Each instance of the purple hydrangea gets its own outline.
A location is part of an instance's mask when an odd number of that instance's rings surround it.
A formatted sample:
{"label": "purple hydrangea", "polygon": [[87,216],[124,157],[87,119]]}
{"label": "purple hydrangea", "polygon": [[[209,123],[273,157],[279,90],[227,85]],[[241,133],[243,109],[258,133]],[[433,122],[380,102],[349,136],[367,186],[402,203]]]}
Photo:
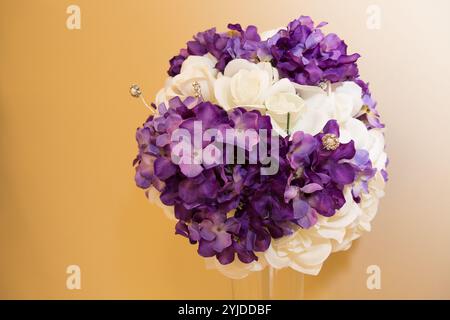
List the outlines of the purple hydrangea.
{"label": "purple hydrangea", "polygon": [[310,17],[302,16],[288,24],[287,29],[283,29],[266,41],[266,46],[273,58],[272,63],[279,71],[281,76],[288,78],[297,83],[307,85],[316,85],[323,81],[337,82],[356,79],[358,76],[358,68],[356,62],[360,56],[359,54],[347,54],[347,45],[335,34],[329,34],[325,35],[320,28],[327,23],[322,23],[315,27],[313,22]]}
{"label": "purple hydrangea", "polygon": [[180,73],[182,64],[187,57],[191,55],[198,56],[202,56],[209,53],[218,60],[216,67],[218,70],[223,71],[228,62],[233,59],[240,58],[255,62],[257,61],[257,56],[259,51],[262,46],[261,39],[255,26],[249,26],[244,30],[240,24],[228,24],[229,31],[224,33],[218,33],[214,27],[203,32],[198,33],[193,40],[187,43],[187,48],[181,49],[179,54],[170,60],[170,66],[168,73],[171,77]]}
{"label": "purple hydrangea", "polygon": [[294,212],[300,226],[307,229],[316,223],[318,214],[328,217],[333,216],[337,210],[341,208],[345,202],[343,191],[344,186],[353,183],[356,177],[356,168],[348,162],[354,157],[356,152],[353,140],[346,144],[340,144],[337,148],[330,150],[323,147],[322,140],[325,134],[331,134],[338,138],[339,136],[339,128],[336,120],[330,120],[323,129],[323,132],[318,134],[314,137],[301,131],[294,133],[287,157],[292,169],[291,175],[289,178],[289,183],[284,196],[287,201],[292,201]]}
{"label": "purple hydrangea", "polygon": [[323,81],[337,82],[358,79],[358,72],[357,61],[360,54],[347,54],[347,45],[335,34],[324,34],[321,29],[327,23],[321,23],[316,26],[310,17],[303,16],[289,23],[286,29],[279,30],[275,35],[266,40],[262,41],[255,26],[248,26],[245,30],[238,24],[228,24],[229,32],[220,33],[214,28],[198,33],[193,40],[187,43],[187,47],[180,50],[179,54],[171,59],[168,74],[174,76],[180,73],[182,64],[189,55],[204,55],[210,52],[218,61],[216,67],[220,72],[224,70],[228,62],[237,58],[246,59],[253,62],[266,61],[271,61],[272,65],[277,68],[281,76],[300,84],[316,85]]}
{"label": "purple hydrangea", "polygon": [[[279,163],[279,171],[274,175],[261,175],[262,162],[249,162],[250,152],[246,152],[246,162],[242,164],[195,164],[195,168],[183,163],[174,164],[171,156],[177,144],[170,137],[179,128],[192,132],[195,121],[202,121],[202,132],[211,128],[243,130],[250,129],[267,130],[270,135],[272,129],[269,117],[262,115],[257,111],[248,111],[240,107],[227,112],[219,106],[193,98],[183,101],[174,97],[167,106],[161,103],[158,115],[150,117],[136,133],[139,151],[134,163],[136,171],[136,185],[144,189],[155,187],[160,191],[160,199],[166,206],[173,206],[176,219],[176,233],[187,237],[191,243],[198,244],[198,253],[206,258],[214,256],[223,264],[231,263],[236,257],[246,264],[258,259],[256,253],[266,251],[272,240],[291,234],[297,228],[308,228],[314,225],[318,215],[331,216],[344,204],[343,187],[354,182],[357,170],[356,166],[348,161],[356,155],[353,142],[342,144],[334,151],[325,150],[321,142],[324,134],[332,133],[339,137],[339,130],[336,121],[329,122],[321,133],[315,136],[296,131],[292,139],[276,136],[278,143],[276,159]],[[234,147],[248,150],[257,147],[259,140],[252,145],[240,146],[236,140]],[[204,142],[202,147],[206,148],[215,142]]]}

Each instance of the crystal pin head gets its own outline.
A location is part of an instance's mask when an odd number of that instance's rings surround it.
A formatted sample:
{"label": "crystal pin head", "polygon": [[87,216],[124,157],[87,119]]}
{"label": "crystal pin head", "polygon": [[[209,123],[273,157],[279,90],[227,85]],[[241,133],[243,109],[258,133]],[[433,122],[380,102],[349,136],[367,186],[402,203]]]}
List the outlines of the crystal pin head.
{"label": "crystal pin head", "polygon": [[338,138],[336,135],[332,134],[325,134],[322,138],[322,142],[323,146],[326,150],[331,151],[335,150],[339,147],[340,143]]}
{"label": "crystal pin head", "polygon": [[194,97],[197,98],[202,98],[201,86],[199,82],[198,81],[194,81],[193,80],[192,85],[194,92]]}
{"label": "crystal pin head", "polygon": [[130,88],[130,92],[131,96],[135,97],[137,98],[141,96],[142,92],[139,86],[135,84],[133,84]]}
{"label": "crystal pin head", "polygon": [[328,83],[325,81],[321,81],[318,85],[322,90],[326,91],[328,87]]}

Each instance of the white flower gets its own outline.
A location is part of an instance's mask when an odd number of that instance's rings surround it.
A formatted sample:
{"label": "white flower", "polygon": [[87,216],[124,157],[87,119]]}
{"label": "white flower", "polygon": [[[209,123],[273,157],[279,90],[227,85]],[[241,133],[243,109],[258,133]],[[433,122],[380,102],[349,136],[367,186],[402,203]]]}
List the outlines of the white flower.
{"label": "white flower", "polygon": [[[361,97],[362,91],[360,87],[354,82],[349,81],[345,82],[333,84],[329,92],[325,91],[318,87],[312,86],[295,85],[298,92],[305,101],[305,115],[311,110],[315,110],[320,116],[313,120],[306,122],[297,122],[294,126],[293,131],[301,130],[311,134],[317,134],[328,120],[335,119],[339,123],[340,135],[339,139],[341,143],[347,143],[351,140],[354,141],[356,149],[363,149],[368,151],[373,167],[379,170],[383,169],[386,165],[387,155],[384,151],[385,145],[384,136],[381,129],[372,129],[368,130],[365,123],[353,117],[358,114],[363,105]],[[320,124],[320,128],[318,132],[316,127],[312,132],[301,129],[311,123]]]}
{"label": "white flower", "polygon": [[343,241],[339,243],[335,242],[333,244],[333,252],[342,251],[349,249],[353,241],[357,239],[365,232],[371,232],[371,221],[374,219],[377,212],[380,200],[384,195],[385,182],[380,172],[377,172],[374,178],[369,181],[369,193],[361,193],[361,202],[359,203],[360,213],[355,221],[351,225],[346,228],[346,233]]}
{"label": "white flower", "polygon": [[333,216],[328,218],[319,215],[317,223],[311,229],[299,229],[292,235],[272,242],[271,246],[266,253],[266,258],[269,263],[276,268],[290,267],[296,270],[307,274],[318,275],[323,263],[331,253],[333,249],[333,242],[338,243],[342,243],[347,232],[346,228],[352,225],[359,215],[361,210],[353,200],[350,186],[345,189],[346,204]]}
{"label": "white flower", "polygon": [[325,112],[315,110],[313,107],[305,107],[305,102],[296,92],[296,85],[288,79],[283,79],[279,80],[277,69],[272,67],[270,63],[264,62],[255,64],[243,59],[237,59],[230,62],[226,67],[223,74],[219,74],[214,90],[217,101],[225,110],[229,110],[235,107],[244,107],[248,109],[258,109],[262,114],[267,114],[271,117],[273,128],[277,133],[283,136],[287,136],[288,118],[289,113],[289,131],[292,132],[299,130],[312,134],[317,134],[322,129],[329,117]]}
{"label": "white flower", "polygon": [[369,152],[369,156],[373,166],[378,170],[384,169],[386,165],[387,155],[385,151],[384,152],[385,146],[385,142],[383,132],[379,129],[372,129],[368,131],[370,138],[370,144],[366,148]]}
{"label": "white flower", "polygon": [[[371,140],[367,129],[363,122],[357,119],[353,118],[361,110],[363,103],[361,96],[363,91],[356,83],[349,81],[331,85],[330,91],[325,91],[317,87],[311,86],[295,85],[300,94],[305,100],[306,108],[314,110],[325,116],[326,120],[324,124],[329,120],[333,119],[337,120],[340,127],[340,143],[347,143],[351,140],[354,140],[356,149],[366,149],[371,142]],[[295,129],[301,130],[300,124]]]}
{"label": "white flower", "polygon": [[[273,129],[280,135],[284,137],[288,134],[288,128],[290,133],[297,131],[302,131],[306,133],[314,135],[320,132],[329,119],[328,115],[324,112],[308,105],[302,97],[298,95],[296,90],[298,85],[286,79],[282,79],[276,83],[269,92],[266,101],[266,106],[268,110],[268,113],[274,121],[272,121]],[[289,111],[289,129],[287,125],[287,114]],[[323,92],[320,88],[319,94]]]}
{"label": "white flower", "polygon": [[267,110],[267,114],[271,117],[273,123],[281,129],[286,130],[288,125],[288,113],[289,115],[289,124],[296,123],[299,119],[301,114],[305,108],[305,101],[297,95],[295,88],[291,82],[287,79],[282,79],[277,82],[268,90],[267,97],[265,100],[265,106]]}
{"label": "white flower", "polygon": [[180,97],[182,100],[190,96],[195,96],[194,82],[197,82],[200,86],[201,90],[201,94],[204,100],[214,102],[216,101],[214,94],[214,85],[218,71],[214,68],[218,60],[210,54],[202,56],[190,56],[183,62],[180,73],[174,77],[169,77],[166,81],[165,87],[158,92],[156,99],[156,104],[167,103],[172,97]]}
{"label": "white flower", "polygon": [[361,194],[361,202],[358,204],[353,200],[351,192],[351,187],[346,187],[344,191],[346,202],[342,208],[338,210],[334,216],[328,217],[319,216],[318,222],[310,229],[299,229],[291,235],[277,240],[273,240],[269,248],[264,254],[267,261],[271,266],[278,269],[289,267],[293,269],[306,274],[315,275],[319,273],[324,262],[332,252],[346,250],[351,247],[352,241],[360,237],[362,233],[371,230],[370,222],[373,220],[378,209],[379,200],[384,194],[385,181],[379,171],[374,178],[369,181],[369,192]]}
{"label": "white flower", "polygon": [[306,274],[315,275],[319,273],[324,262],[332,252],[336,252],[350,248],[352,241],[360,237],[363,231],[370,231],[370,223],[373,219],[377,211],[379,200],[384,194],[384,181],[379,171],[376,176],[369,182],[369,192],[362,195],[361,203],[357,204],[352,198],[350,186],[345,189],[346,204],[333,216],[328,218],[320,216],[316,225],[309,229],[298,229],[294,234],[275,240],[273,240],[269,248],[264,254],[267,261],[271,266],[278,269],[288,267]]}
{"label": "white flower", "polygon": [[215,83],[214,92],[217,100],[220,106],[227,110],[231,109],[238,106],[246,107],[250,109],[264,109],[263,104],[267,93],[273,82],[278,80],[278,73],[269,63],[263,62],[255,64],[243,59],[235,59],[227,64],[223,74],[219,76]]}
{"label": "white flower", "polygon": [[386,182],[380,172],[376,172],[378,173],[369,182],[369,192],[361,194],[361,201],[360,206],[362,210],[362,214],[359,218],[358,223],[358,227],[362,230],[367,231],[371,231],[370,223],[374,218],[376,214],[378,208],[379,200],[385,195],[384,190]]}
{"label": "white flower", "polygon": [[361,210],[357,203],[353,199],[351,189],[351,187],[346,187],[344,190],[345,202],[344,206],[340,209],[331,217],[325,217],[319,215],[318,222],[313,226],[317,231],[318,234],[325,238],[336,241],[338,243],[342,243],[346,234],[346,229],[354,223],[361,214]]}
{"label": "white flower", "polygon": [[302,229],[298,229],[294,234],[276,240],[272,240],[270,247],[264,254],[267,261],[271,266],[277,269],[288,267],[290,267],[295,270],[306,274],[315,275],[319,273],[323,263],[329,256],[332,248],[330,240],[322,237],[318,234],[315,229],[310,229],[306,230]]}
{"label": "white flower", "polygon": [[320,108],[332,113],[337,114],[342,121],[349,117],[357,114],[361,109],[363,105],[362,96],[362,88],[353,81],[346,81],[337,83],[331,84],[330,89],[324,90],[319,87],[315,86],[300,85],[296,84],[295,85],[301,97],[308,101],[317,105],[321,101]]}
{"label": "white flower", "polygon": [[[326,123],[328,119],[327,115],[324,112],[318,111],[311,107],[306,106],[305,102],[296,92],[295,85],[289,80],[285,78],[275,83],[268,91],[266,100],[265,101],[265,106],[267,110],[267,114],[271,117],[273,129],[280,135],[284,137],[288,135],[288,128],[290,133],[297,131],[302,131],[314,135],[320,132]],[[289,115],[289,126],[288,123],[288,113]]]}

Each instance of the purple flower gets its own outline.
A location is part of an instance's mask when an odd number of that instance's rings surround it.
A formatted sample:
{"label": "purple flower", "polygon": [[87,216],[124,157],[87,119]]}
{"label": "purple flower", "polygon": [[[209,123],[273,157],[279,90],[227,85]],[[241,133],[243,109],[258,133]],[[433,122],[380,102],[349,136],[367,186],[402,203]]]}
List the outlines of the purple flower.
{"label": "purple flower", "polygon": [[168,71],[168,73],[170,76],[174,76],[180,73],[181,69],[181,67],[184,61],[189,55],[188,50],[184,49],[180,49],[180,54],[170,59],[169,64],[170,62],[170,67]]}
{"label": "purple flower", "polygon": [[313,137],[302,132],[298,132],[294,134],[290,148],[287,157],[291,166],[294,171],[290,177],[288,183],[284,196],[286,202],[292,202],[294,210],[294,214],[300,226],[304,228],[308,228],[315,224],[317,220],[317,214],[329,217],[334,215],[336,211],[342,207],[345,202],[343,191],[345,185],[352,184],[356,176],[356,168],[346,161],[353,158],[355,154],[355,150],[353,141],[346,144],[341,144],[332,150],[329,150],[323,146],[323,136],[330,133],[339,139],[339,128],[336,120],[330,120],[323,129],[323,132]]}
{"label": "purple flower", "polygon": [[299,131],[295,132],[292,138],[292,144],[288,155],[288,159],[291,165],[292,169],[296,170],[300,169],[303,165],[305,161],[312,152],[317,149],[318,144],[316,139],[312,136]]}
{"label": "purple flower", "polygon": [[154,162],[156,158],[153,155],[144,154],[139,156],[138,155],[139,163],[136,167],[135,181],[137,186],[145,189],[150,187],[155,179],[154,170]]}
{"label": "purple flower", "polygon": [[364,82],[360,79],[354,80],[362,89],[362,98],[364,105],[357,117],[359,120],[363,121],[368,129],[377,128],[385,128],[384,124],[382,124],[380,120],[380,116],[376,108],[377,103],[372,97],[369,88],[369,84]]}
{"label": "purple flower", "polygon": [[[176,227],[176,232],[189,238],[192,243],[198,243],[200,254],[204,256],[215,255],[221,263],[230,263],[236,255],[243,261],[250,262],[258,258],[253,252],[266,250],[270,243],[271,235],[278,236],[282,235],[291,216],[280,215],[278,210],[268,216],[260,217],[260,213],[254,210],[250,203],[256,203],[248,198],[255,197],[255,190],[261,190],[263,185],[271,185],[270,178],[261,177],[261,165],[253,164],[245,164],[229,165],[225,164],[207,165],[200,163],[173,163],[170,158],[179,142],[171,141],[171,135],[177,128],[186,130],[193,136],[196,122],[201,124],[202,133],[212,128],[233,129],[240,131],[251,129],[265,129],[271,134],[270,119],[256,111],[247,111],[243,109],[236,109],[228,113],[221,108],[208,102],[194,101],[190,98],[183,101],[174,97],[167,106],[163,104],[158,107],[160,114],[149,118],[142,128],[138,129],[137,134],[139,153],[134,163],[137,171],[136,182],[141,188],[147,189],[154,183],[161,192],[161,201],[167,205],[174,206],[175,216],[179,221]],[[279,199],[274,198],[278,207],[288,207],[282,200],[282,192],[279,192]],[[227,213],[234,210],[241,212],[234,217],[227,218]],[[190,149],[192,153],[201,152],[193,143]],[[202,147],[208,147],[213,143],[203,141]],[[236,228],[243,223],[246,227]],[[283,185],[284,181],[280,181],[278,185]],[[239,147],[236,140],[234,147]],[[245,206],[245,212],[241,210]]]}
{"label": "purple flower", "polygon": [[353,185],[352,190],[352,194],[355,202],[360,203],[360,197],[361,193],[368,193],[369,191],[368,184],[370,179],[373,178],[376,173],[376,169],[372,167],[372,164],[370,160],[368,151],[364,150],[357,150],[355,156],[351,162],[356,171],[357,177],[358,175],[358,179]]}
{"label": "purple flower", "polygon": [[200,228],[200,237],[206,242],[205,246],[218,253],[222,252],[226,248],[232,245],[232,234],[238,234],[240,225],[237,219],[233,218],[226,218],[226,216],[222,214],[215,213],[209,215],[207,219],[203,219],[201,223],[199,224]]}
{"label": "purple flower", "polygon": [[[153,135],[154,135],[155,131],[153,127],[144,126],[136,131],[136,140],[138,144],[139,152],[133,163],[136,167],[135,180],[137,186],[141,188],[146,189],[153,186],[159,190],[161,190],[163,183],[155,173],[155,162],[159,153],[159,149],[154,144],[156,140]],[[148,121],[152,121],[154,117],[150,117]]]}
{"label": "purple flower", "polygon": [[262,240],[259,243],[260,247],[256,247],[257,251],[266,251],[269,245],[271,238],[277,239],[292,233],[295,222],[295,218],[293,208],[289,204],[285,203],[283,196],[286,181],[274,179],[269,187],[264,187],[249,199],[250,203],[247,214],[250,213],[251,221],[254,226],[258,226],[257,230],[259,230],[258,234]]}
{"label": "purple flower", "polygon": [[265,44],[273,59],[274,66],[279,70],[282,77],[286,77],[295,82],[308,85],[316,85],[322,81],[327,81],[336,82],[356,79],[358,75],[358,69],[356,64],[359,54],[347,55],[347,45],[337,35],[333,34],[324,35],[320,28],[326,24],[322,23],[315,27],[313,21],[308,17],[303,16],[298,19],[291,22],[288,26],[286,30],[281,30],[271,38],[266,41]]}
{"label": "purple flower", "polygon": [[218,33],[214,27],[210,29],[195,35],[193,40],[187,43],[187,48],[181,49],[179,55],[173,57],[170,61],[170,66],[168,73],[171,77],[180,73],[182,63],[188,56],[192,55],[201,56],[209,53],[215,57],[218,61],[215,67],[222,72],[230,60],[240,58],[256,62],[258,58],[258,52],[262,49],[263,45],[260,40],[259,35],[255,26],[248,26],[245,30],[238,24],[228,24],[229,31],[225,33]]}
{"label": "purple flower", "polygon": [[[223,264],[231,263],[236,257],[246,264],[258,259],[256,253],[266,251],[272,240],[291,234],[297,227],[308,228],[317,223],[317,215],[332,216],[344,203],[343,188],[354,181],[356,172],[366,172],[364,157],[356,157],[353,142],[341,144],[331,151],[323,147],[322,139],[325,134],[332,134],[339,138],[339,128],[335,120],[328,122],[322,133],[313,136],[297,131],[291,139],[278,137],[278,146],[272,152],[279,165],[279,171],[273,175],[261,175],[262,162],[250,162],[250,152],[245,153],[245,163],[230,163],[222,162],[211,165],[203,163],[172,163],[172,156],[180,142],[172,141],[171,135],[179,128],[193,134],[197,123],[201,123],[202,134],[209,129],[233,129],[237,131],[265,129],[268,135],[272,135],[270,119],[259,112],[237,108],[227,112],[218,106],[190,98],[183,101],[174,97],[169,103],[158,106],[159,114],[151,118],[137,131],[138,155],[134,163],[136,170],[136,184],[142,188],[156,187],[164,204],[173,207],[178,222],[175,227],[176,233],[187,237],[191,243],[198,245],[198,253],[206,258],[214,256]],[[188,141],[193,153],[201,153],[202,149]],[[261,141],[272,143],[258,135],[252,146],[256,147]],[[233,148],[242,148],[237,141],[227,141]],[[211,146],[214,141],[202,141],[202,148]]]}

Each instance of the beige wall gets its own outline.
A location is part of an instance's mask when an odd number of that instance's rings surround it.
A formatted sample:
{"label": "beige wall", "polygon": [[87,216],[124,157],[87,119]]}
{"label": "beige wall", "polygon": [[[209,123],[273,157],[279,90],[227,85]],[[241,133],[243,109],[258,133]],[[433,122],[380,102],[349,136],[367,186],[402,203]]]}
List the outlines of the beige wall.
{"label": "beige wall", "polygon": [[[185,239],[173,234],[173,224],[155,207],[148,204],[141,191],[134,186],[132,160],[136,151],[134,129],[145,120],[146,110],[128,95],[128,87],[133,81],[142,84],[148,96],[152,95],[162,86],[169,59],[196,32],[215,25],[223,29],[229,21],[258,25],[262,29],[276,28],[303,13],[331,23],[327,30],[336,32],[348,41],[352,50],[362,53],[360,67],[363,78],[370,81],[382,115],[388,126],[387,137],[390,159],[390,182],[372,232],[356,242],[350,251],[336,254],[327,261],[319,277],[306,277],[306,298],[450,298],[450,186],[450,157],[449,104],[450,1],[442,0],[351,1],[271,0],[247,1],[238,7],[227,1],[217,1],[75,0],[1,0],[0,8],[0,298],[230,298],[231,282],[214,271],[205,271],[203,262]],[[82,267],[82,291],[70,291],[65,288],[65,267],[76,263]],[[81,6],[82,28],[78,31],[70,31],[65,28],[66,8],[71,2]],[[372,264],[380,265],[382,272],[382,290],[370,292],[366,287],[366,267]],[[369,4],[379,4],[382,16],[381,30],[366,29],[366,9]]]}

